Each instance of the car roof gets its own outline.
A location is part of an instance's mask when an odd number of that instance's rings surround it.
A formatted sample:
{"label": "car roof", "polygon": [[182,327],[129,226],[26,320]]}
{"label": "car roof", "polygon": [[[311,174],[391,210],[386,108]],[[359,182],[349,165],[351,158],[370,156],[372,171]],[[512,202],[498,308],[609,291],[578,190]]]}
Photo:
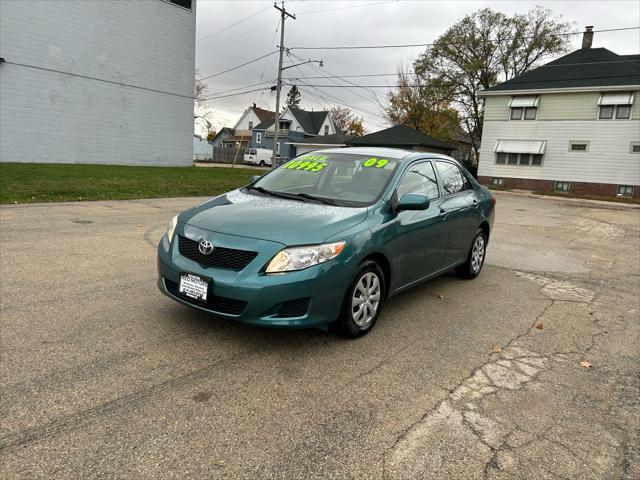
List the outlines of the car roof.
{"label": "car roof", "polygon": [[457,163],[454,159],[446,155],[432,152],[423,152],[400,149],[379,147],[348,147],[346,148],[335,148],[316,150],[325,153],[347,154],[362,155],[368,155],[380,157],[384,157],[396,160],[400,160],[404,163],[417,159],[434,158],[439,158],[453,161]]}

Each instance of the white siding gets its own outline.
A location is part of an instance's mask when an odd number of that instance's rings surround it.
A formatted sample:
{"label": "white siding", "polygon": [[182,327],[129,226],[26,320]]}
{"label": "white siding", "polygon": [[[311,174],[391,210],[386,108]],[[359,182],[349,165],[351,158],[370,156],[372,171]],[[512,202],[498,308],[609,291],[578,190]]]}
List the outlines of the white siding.
{"label": "white siding", "polygon": [[328,124],[329,128],[328,134],[330,135],[336,133],[336,131],[330,115],[327,115],[318,133],[320,136],[324,135],[324,131],[326,124],[327,126]]}
{"label": "white siding", "polygon": [[255,113],[252,108],[248,108],[239,120],[234,127],[234,135],[250,135],[251,131],[249,127],[249,123],[253,121],[253,127],[257,126],[260,122],[260,120]]}
{"label": "white siding", "polygon": [[[602,183],[640,185],[640,154],[630,154],[630,145],[632,141],[640,141],[640,119],[622,120],[526,121],[488,121],[484,123],[478,176],[488,176]],[[546,150],[541,167],[526,167],[495,164],[494,148],[498,139],[525,140],[547,140]],[[571,140],[589,141],[589,152],[569,152],[569,144]]]}
{"label": "white siding", "polygon": [[[161,0],[86,0],[81,2],[65,0],[31,0],[27,1],[0,1],[0,43],[6,63],[0,65],[0,161],[178,165],[189,165],[192,159],[193,119],[193,84],[195,53],[195,0],[191,11]],[[101,79],[107,82],[11,64],[19,63]],[[143,88],[134,88],[109,82],[118,82]]]}

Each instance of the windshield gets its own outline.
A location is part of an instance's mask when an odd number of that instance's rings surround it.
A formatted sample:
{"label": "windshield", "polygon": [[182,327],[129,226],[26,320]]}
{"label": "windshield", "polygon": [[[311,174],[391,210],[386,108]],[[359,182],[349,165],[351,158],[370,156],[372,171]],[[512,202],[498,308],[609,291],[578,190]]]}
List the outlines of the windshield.
{"label": "windshield", "polygon": [[398,160],[366,155],[335,153],[321,153],[313,152],[296,158],[257,180],[253,185],[266,191],[299,196],[308,198],[313,197],[332,201],[336,204],[346,206],[365,206],[373,204],[383,192],[398,164]]}

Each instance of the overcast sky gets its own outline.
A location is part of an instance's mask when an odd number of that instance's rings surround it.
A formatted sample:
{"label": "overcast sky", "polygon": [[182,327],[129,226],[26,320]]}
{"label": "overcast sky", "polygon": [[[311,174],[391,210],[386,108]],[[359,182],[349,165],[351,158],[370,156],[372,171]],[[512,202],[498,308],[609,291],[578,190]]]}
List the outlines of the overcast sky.
{"label": "overcast sky", "polygon": [[[467,14],[486,6],[507,14],[524,13],[538,5],[548,8],[573,24],[572,31],[582,31],[586,25],[594,25],[596,30],[640,25],[640,1],[540,1],[421,1],[383,0],[341,1],[291,0],[285,2],[286,9],[297,16],[296,20],[287,20],[285,27],[285,47],[292,47],[291,53],[306,59],[323,60],[322,74],[314,63],[284,70],[284,77],[305,77],[325,75],[391,74],[396,72],[399,66],[409,64],[423,51],[424,47],[355,50],[295,50],[296,47],[398,44],[430,43]],[[275,50],[279,42],[279,12],[273,8],[273,1],[249,1],[197,0],[196,67],[202,76],[212,75],[256,58]],[[371,132],[387,126],[375,97],[384,105],[387,89],[364,90],[360,88],[321,88],[301,87],[302,95],[301,107],[307,109],[321,109],[337,104],[349,106],[365,119],[365,126]],[[260,82],[275,82],[278,58],[275,54],[247,66],[206,80],[209,96],[223,95],[261,88]],[[275,92],[259,91],[210,101],[215,127],[233,126],[243,111],[254,102],[261,107],[273,110],[275,106]],[[595,33],[593,47],[604,47],[621,54],[640,53],[640,29],[626,31]],[[357,85],[394,85],[394,76],[372,76],[347,79]],[[316,78],[303,80],[312,85],[345,84],[341,80]],[[581,35],[571,37],[574,48],[580,48]],[[285,58],[285,64],[301,62]],[[283,100],[288,88],[283,89]]]}

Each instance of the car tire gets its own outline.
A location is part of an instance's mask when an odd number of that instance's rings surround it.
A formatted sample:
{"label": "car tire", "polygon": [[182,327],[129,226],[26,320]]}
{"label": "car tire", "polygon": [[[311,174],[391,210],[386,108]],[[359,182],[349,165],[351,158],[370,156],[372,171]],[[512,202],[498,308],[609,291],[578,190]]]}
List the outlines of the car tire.
{"label": "car tire", "polygon": [[470,249],[466,261],[455,269],[457,275],[462,278],[469,279],[477,278],[481,271],[486,257],[487,235],[483,229],[479,228],[476,232]]}
{"label": "car tire", "polygon": [[340,333],[349,338],[357,338],[369,332],[375,324],[382,310],[385,298],[386,286],[384,274],[376,262],[370,260],[362,263],[358,271],[346,292],[340,317],[334,325]]}
{"label": "car tire", "polygon": [[259,165],[260,167],[264,167],[265,166],[265,162],[264,161],[260,161]]}

